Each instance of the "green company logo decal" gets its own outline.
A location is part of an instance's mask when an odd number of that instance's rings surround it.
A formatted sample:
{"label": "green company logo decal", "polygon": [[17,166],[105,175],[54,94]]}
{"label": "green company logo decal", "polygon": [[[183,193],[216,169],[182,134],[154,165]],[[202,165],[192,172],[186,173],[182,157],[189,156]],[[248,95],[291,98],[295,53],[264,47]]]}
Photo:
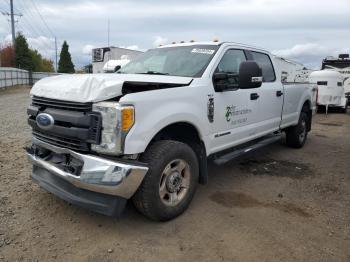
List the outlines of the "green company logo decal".
{"label": "green company logo decal", "polygon": [[229,122],[231,120],[232,112],[232,107],[231,106],[227,106],[226,108],[226,112],[225,117],[227,122]]}

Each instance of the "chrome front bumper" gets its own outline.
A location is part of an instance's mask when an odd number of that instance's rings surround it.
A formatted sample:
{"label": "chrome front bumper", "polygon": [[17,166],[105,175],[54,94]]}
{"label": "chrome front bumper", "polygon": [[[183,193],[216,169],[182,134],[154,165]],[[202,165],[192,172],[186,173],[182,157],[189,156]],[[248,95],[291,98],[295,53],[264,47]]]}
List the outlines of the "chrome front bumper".
{"label": "chrome front bumper", "polygon": [[69,155],[82,162],[82,167],[79,175],[72,174],[64,170],[55,164],[40,157],[34,152],[27,152],[28,158],[32,164],[46,170],[50,173],[61,178],[79,188],[95,192],[124,198],[128,199],[136,192],[149,168],[140,164],[134,165],[117,162],[99,157],[91,155],[80,154],[69,149],[58,147],[44,142],[33,137],[33,147],[37,146],[58,154]]}

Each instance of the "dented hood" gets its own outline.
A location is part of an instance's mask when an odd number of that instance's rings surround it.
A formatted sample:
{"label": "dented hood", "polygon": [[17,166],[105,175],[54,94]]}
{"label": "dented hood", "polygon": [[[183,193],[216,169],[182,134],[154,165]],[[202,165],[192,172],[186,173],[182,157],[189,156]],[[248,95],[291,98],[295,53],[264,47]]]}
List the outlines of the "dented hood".
{"label": "dented hood", "polygon": [[122,95],[122,87],[124,82],[157,83],[186,85],[191,82],[192,78],[186,77],[142,74],[118,74],[71,74],[48,77],[40,80],[34,85],[31,91],[31,95],[60,100],[79,102],[97,102],[113,98]]}

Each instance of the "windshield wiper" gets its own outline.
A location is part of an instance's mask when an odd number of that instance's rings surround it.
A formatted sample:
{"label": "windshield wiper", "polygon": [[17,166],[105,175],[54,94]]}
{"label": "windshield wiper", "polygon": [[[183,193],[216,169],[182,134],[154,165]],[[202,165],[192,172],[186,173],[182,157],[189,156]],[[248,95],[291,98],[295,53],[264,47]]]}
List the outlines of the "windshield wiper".
{"label": "windshield wiper", "polygon": [[148,72],[136,73],[137,74],[144,74],[159,75],[169,75],[169,73],[165,73],[154,71],[146,71]]}

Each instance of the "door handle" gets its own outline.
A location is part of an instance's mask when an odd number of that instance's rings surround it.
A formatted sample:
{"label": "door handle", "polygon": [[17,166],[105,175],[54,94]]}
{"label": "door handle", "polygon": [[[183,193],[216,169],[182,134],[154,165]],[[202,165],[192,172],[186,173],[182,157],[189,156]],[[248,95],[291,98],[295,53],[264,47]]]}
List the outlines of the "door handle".
{"label": "door handle", "polygon": [[276,96],[279,97],[283,95],[283,92],[279,90],[277,91],[276,92]]}
{"label": "door handle", "polygon": [[250,95],[250,99],[253,100],[257,100],[259,97],[260,96],[256,93],[251,93]]}

